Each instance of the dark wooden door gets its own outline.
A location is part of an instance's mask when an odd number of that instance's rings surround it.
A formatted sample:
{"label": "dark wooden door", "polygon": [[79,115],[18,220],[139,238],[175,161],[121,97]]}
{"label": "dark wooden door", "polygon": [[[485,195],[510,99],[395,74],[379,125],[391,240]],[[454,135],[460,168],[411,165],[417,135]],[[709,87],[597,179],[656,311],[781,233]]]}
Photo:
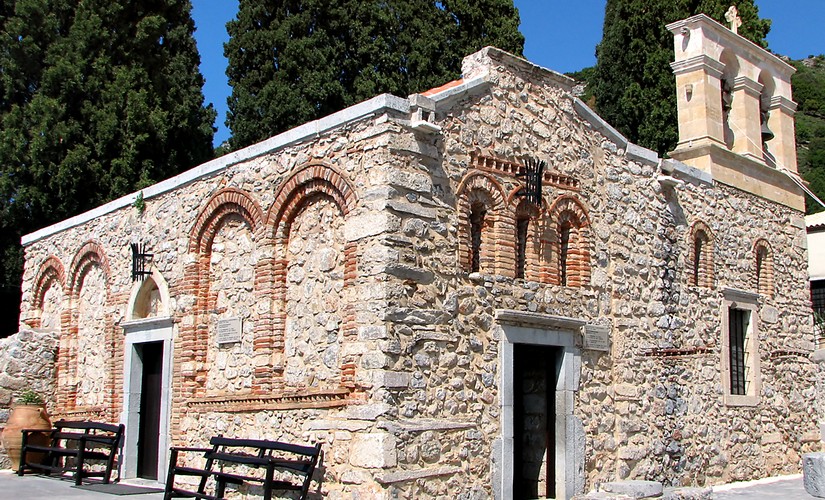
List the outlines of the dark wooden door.
{"label": "dark wooden door", "polygon": [[555,396],[558,374],[559,348],[551,346],[528,345],[516,344],[514,348],[513,392],[514,396],[514,474],[513,495],[515,499],[555,498],[555,450],[556,446],[555,433]]}
{"label": "dark wooden door", "polygon": [[149,479],[158,479],[158,461],[159,447],[162,374],[163,342],[151,342],[142,344],[138,347],[138,354],[141,360],[143,371],[141,388],[140,421],[138,435],[138,477]]}

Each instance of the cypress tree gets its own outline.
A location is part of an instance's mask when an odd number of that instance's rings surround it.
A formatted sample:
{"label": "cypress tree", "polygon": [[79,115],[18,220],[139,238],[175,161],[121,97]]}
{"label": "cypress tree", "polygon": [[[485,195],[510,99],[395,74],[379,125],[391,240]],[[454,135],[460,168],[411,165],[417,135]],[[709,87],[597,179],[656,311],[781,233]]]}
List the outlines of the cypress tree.
{"label": "cypress tree", "polygon": [[511,0],[307,0],[263,1],[241,0],[237,17],[226,25],[231,38],[223,50],[229,62],[227,73],[232,87],[227,124],[232,132],[230,147],[237,149],[384,92],[403,96],[437,86],[459,77],[462,57],[487,45],[493,45],[521,56],[525,39],[518,30],[519,16]]}
{"label": "cypress tree", "polygon": [[[730,5],[730,0],[607,0],[602,41],[596,48],[597,63],[589,85],[595,98],[595,105],[599,114],[633,142],[663,154],[674,149],[678,139],[675,85],[675,78],[669,65],[673,58],[673,36],[664,26],[670,23],[702,12],[725,25],[724,15]],[[740,0],[736,5],[743,23],[738,34],[764,47],[768,46],[765,38],[770,28],[770,21],[759,18],[754,0]]]}
{"label": "cypress tree", "polygon": [[203,79],[198,70],[199,58],[193,37],[194,27],[189,0],[149,0],[138,2],[123,0],[86,0],[77,3],[58,0],[3,0],[0,38],[0,90],[0,235],[0,255],[3,260],[2,281],[7,286],[19,285],[22,263],[19,236],[163,179],[210,158],[215,111],[203,105]]}

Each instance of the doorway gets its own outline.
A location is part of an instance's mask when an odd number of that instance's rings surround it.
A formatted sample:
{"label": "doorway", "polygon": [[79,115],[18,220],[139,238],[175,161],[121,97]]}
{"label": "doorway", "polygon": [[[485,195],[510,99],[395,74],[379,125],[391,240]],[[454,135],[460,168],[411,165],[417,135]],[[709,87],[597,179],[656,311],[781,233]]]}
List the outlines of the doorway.
{"label": "doorway", "polygon": [[514,402],[514,453],[513,498],[520,499],[556,498],[556,466],[555,461],[556,439],[556,411],[555,404],[562,348],[552,346],[517,344],[514,347],[514,368],[513,372]]}
{"label": "doorway", "polygon": [[493,477],[495,498],[547,498],[568,499],[584,492],[585,478],[585,436],[582,421],[574,412],[575,394],[579,389],[581,366],[581,334],[587,323],[581,319],[502,309],[496,311],[496,318],[502,334],[502,341],[499,345],[501,434],[494,444],[498,449],[493,456]]}
{"label": "doorway", "polygon": [[158,464],[162,390],[163,342],[147,342],[136,346],[137,354],[142,365],[142,372],[137,451],[137,476],[141,478],[158,480]]}

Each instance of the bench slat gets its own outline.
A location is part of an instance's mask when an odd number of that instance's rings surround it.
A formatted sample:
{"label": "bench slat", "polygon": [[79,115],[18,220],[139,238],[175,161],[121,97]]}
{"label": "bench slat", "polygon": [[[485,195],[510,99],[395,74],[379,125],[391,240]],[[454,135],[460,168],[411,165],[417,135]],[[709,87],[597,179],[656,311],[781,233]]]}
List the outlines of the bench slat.
{"label": "bench slat", "polygon": [[[102,477],[104,483],[109,483],[114,461],[122,439],[124,428],[123,424],[115,425],[101,422],[71,421],[61,420],[54,423],[54,430],[23,430],[22,435],[21,460],[17,473],[22,476],[28,470],[40,470],[52,472],[72,472],[76,485],[81,485],[84,477]],[[48,434],[50,441],[50,446],[28,444],[28,435],[36,432]],[[31,463],[25,459],[28,452],[46,453],[43,463]],[[87,470],[87,461],[106,461],[105,471],[95,471]],[[73,466],[57,465],[66,457],[75,457]]]}
{"label": "bench slat", "polygon": [[[313,473],[319,457],[321,448],[320,443],[313,446],[305,446],[275,441],[253,439],[231,438],[216,436],[210,440],[212,448],[205,452],[202,448],[187,449],[180,447],[170,447],[170,458],[166,489],[166,498],[181,496],[209,499],[222,497],[227,484],[255,483],[263,487],[265,500],[269,500],[271,491],[276,490],[300,491],[300,499],[305,499],[311,482]],[[177,464],[179,453],[192,450],[204,453],[205,464],[202,469]],[[176,475],[193,475],[201,478],[197,491],[182,490],[174,485]],[[266,478],[243,473],[243,467],[252,467],[266,470]],[[295,477],[294,481],[273,478],[272,473],[277,470],[287,472]],[[205,494],[206,483],[210,478],[215,480],[215,495]],[[281,454],[294,455],[297,458],[289,458]],[[235,466],[240,467],[236,472]]]}

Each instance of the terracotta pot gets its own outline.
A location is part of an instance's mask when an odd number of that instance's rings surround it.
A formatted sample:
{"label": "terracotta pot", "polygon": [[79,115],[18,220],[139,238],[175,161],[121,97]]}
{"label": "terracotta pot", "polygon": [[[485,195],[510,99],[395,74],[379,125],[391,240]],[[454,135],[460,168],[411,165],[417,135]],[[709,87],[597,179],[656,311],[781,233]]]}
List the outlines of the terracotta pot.
{"label": "terracotta pot", "polygon": [[[21,429],[40,429],[49,430],[52,426],[44,405],[32,405],[20,404],[13,407],[6,426],[2,433],[2,443],[8,454],[14,470],[19,469],[22,437]],[[49,441],[47,434],[33,434],[29,436],[29,443],[35,444],[48,445]],[[42,454],[32,454],[30,461],[42,460]]]}

